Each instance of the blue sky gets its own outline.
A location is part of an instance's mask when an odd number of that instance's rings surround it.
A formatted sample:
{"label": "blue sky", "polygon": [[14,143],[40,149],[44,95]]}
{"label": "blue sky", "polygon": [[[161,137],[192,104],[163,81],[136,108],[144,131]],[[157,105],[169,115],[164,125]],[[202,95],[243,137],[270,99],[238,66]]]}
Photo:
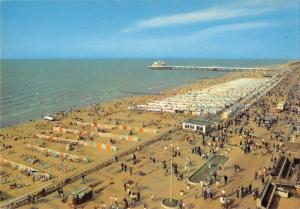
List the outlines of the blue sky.
{"label": "blue sky", "polygon": [[88,1],[53,1],[49,0],[33,1],[4,1],[0,1],[1,7],[1,58],[8,58],[284,58],[299,59],[300,0],[218,0],[194,0],[110,0]]}

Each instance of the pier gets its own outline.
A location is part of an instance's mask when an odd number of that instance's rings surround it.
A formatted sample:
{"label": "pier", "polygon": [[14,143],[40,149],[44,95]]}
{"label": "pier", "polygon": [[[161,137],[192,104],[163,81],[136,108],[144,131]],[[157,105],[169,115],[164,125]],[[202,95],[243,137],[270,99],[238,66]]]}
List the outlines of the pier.
{"label": "pier", "polygon": [[155,70],[190,70],[209,71],[216,71],[231,72],[248,71],[252,71],[261,69],[263,68],[257,67],[233,67],[215,66],[188,66],[170,65],[166,65],[164,66],[149,66],[150,69]]}

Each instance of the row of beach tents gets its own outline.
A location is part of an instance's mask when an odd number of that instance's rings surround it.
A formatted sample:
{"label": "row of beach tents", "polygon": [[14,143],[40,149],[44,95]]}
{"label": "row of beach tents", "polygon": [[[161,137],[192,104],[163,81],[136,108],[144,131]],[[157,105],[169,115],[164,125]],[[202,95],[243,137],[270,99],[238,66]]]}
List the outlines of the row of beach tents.
{"label": "row of beach tents", "polygon": [[67,153],[61,152],[54,150],[37,146],[29,144],[27,144],[26,147],[31,150],[42,153],[42,154],[49,155],[53,157],[64,159],[75,162],[82,163],[86,164],[89,163],[89,159],[87,157],[79,156]]}
{"label": "row of beach tents", "polygon": [[12,169],[17,170],[21,173],[26,174],[24,175],[29,175],[33,177],[42,181],[46,181],[50,179],[50,174],[43,172],[31,167],[24,165],[20,163],[14,162],[10,160],[0,157],[0,165],[2,166],[9,167]]}
{"label": "row of beach tents", "polygon": [[241,78],[235,80],[220,84],[215,85],[204,89],[191,91],[183,94],[178,94],[171,97],[167,97],[162,100],[150,102],[144,105],[138,105],[137,108],[141,110],[148,111],[164,112],[177,113],[190,113],[196,115],[200,115],[210,113],[215,114],[227,108],[241,100],[243,98],[250,94],[255,94],[255,92],[259,91],[262,87],[271,83],[271,78]]}
{"label": "row of beach tents", "polygon": [[41,134],[37,134],[36,136],[40,139],[58,143],[74,145],[78,145],[82,146],[95,148],[99,150],[102,150],[110,152],[111,151],[117,151],[117,147],[115,145],[98,143],[89,141],[77,140],[67,139],[60,137],[56,137],[52,135],[49,136]]}

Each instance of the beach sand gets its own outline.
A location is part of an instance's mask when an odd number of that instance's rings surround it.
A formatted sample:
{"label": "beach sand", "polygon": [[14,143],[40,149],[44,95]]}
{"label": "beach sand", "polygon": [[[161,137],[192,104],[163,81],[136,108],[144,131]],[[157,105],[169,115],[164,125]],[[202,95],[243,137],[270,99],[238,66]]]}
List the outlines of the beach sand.
{"label": "beach sand", "polygon": [[[112,159],[112,157],[144,142],[151,138],[167,131],[181,126],[182,120],[193,117],[191,115],[132,111],[128,110],[129,106],[141,104],[197,89],[201,89],[210,86],[243,77],[245,78],[262,76],[262,72],[234,72],[217,79],[204,79],[191,84],[167,90],[158,95],[132,96],[128,98],[112,101],[75,110],[69,113],[57,121],[50,122],[43,119],[33,121],[1,129],[0,144],[1,148],[0,153],[1,157],[32,167],[50,174],[53,178],[44,182],[37,181],[33,182],[32,178],[19,173],[9,167],[0,167],[1,171],[7,173],[16,183],[27,185],[18,189],[10,189],[10,183],[1,184],[1,190],[10,199],[26,194],[61,178],[81,173],[85,169],[106,161]],[[190,172],[184,173],[185,178],[202,165],[206,160],[190,154],[191,145],[186,142],[186,137],[194,137],[200,141],[200,136],[195,136],[192,132],[180,131],[176,134],[169,136],[169,141],[160,141],[147,147],[136,154],[140,162],[136,165],[132,165],[129,155],[117,163],[88,175],[88,181],[85,185],[102,182],[93,189],[101,191],[94,194],[93,200],[86,203],[85,208],[93,208],[99,205],[101,201],[110,204],[110,197],[117,195],[120,201],[127,194],[122,191],[124,181],[131,180],[138,183],[139,189],[142,193],[142,199],[153,208],[160,208],[159,199],[154,201],[149,198],[152,193],[159,197],[167,197],[169,193],[169,177],[163,175],[163,171],[149,160],[149,156],[155,156],[159,161],[168,160],[168,154],[164,151],[163,147],[172,142],[180,147],[181,156],[190,157],[193,163]],[[117,152],[100,150],[91,147],[77,146],[71,151],[65,151],[65,145],[37,139],[36,134],[52,135],[75,140],[79,137],[74,134],[52,132],[52,127],[60,127],[77,130],[83,130],[92,132],[96,130],[91,127],[83,127],[72,124],[76,121],[93,122],[100,124],[113,124],[117,122],[128,126],[149,128],[158,130],[156,134],[133,131],[133,135],[138,136],[139,142],[116,140]],[[224,187],[229,194],[238,185],[242,184],[246,185],[252,182],[254,186],[261,188],[260,182],[253,181],[253,176],[247,175],[267,165],[270,160],[270,155],[261,155],[259,150],[252,155],[244,155],[238,148],[230,151],[222,150],[219,152],[229,157],[223,174],[233,175],[230,167],[237,163],[250,166],[238,175],[230,179],[233,183]],[[42,145],[47,148],[80,156],[86,156],[91,162],[87,164],[71,162],[50,156],[47,157],[40,153],[27,149],[25,144]],[[186,182],[175,182],[174,189],[174,196],[181,199],[197,208],[203,207],[212,208],[220,207],[218,199],[210,202],[199,198],[194,203],[192,195],[179,196],[179,190],[186,189]],[[58,201],[56,192],[40,200],[35,206],[42,208],[68,208],[67,204]],[[258,142],[262,139],[269,140],[270,131],[259,127],[252,121],[247,127],[255,130]],[[49,165],[49,169],[36,164],[31,164],[20,157],[25,154],[36,157]],[[256,205],[250,196],[243,199],[238,199],[233,202],[241,208]],[[127,162],[130,167],[134,167],[134,175],[130,176],[126,173],[120,172],[120,162]],[[80,182],[76,181],[63,188],[68,193],[83,186]],[[230,138],[231,143],[238,144],[244,138],[233,134]],[[90,142],[109,144],[111,140],[97,137]],[[295,75],[299,75],[299,66],[286,65],[280,65],[280,69],[296,68]],[[108,129],[105,131],[117,134],[127,135],[128,130],[112,130]],[[184,158],[175,160],[183,170]],[[288,129],[279,124],[277,128],[287,133]],[[70,171],[65,171],[57,167],[66,165]],[[276,97],[277,100],[286,99],[286,94],[281,97]],[[13,146],[9,149],[4,148],[3,144]],[[295,121],[297,116],[289,115]],[[145,173],[144,177],[138,172]],[[275,114],[275,107],[271,113]],[[141,204],[135,208],[142,208]],[[287,115],[279,115],[284,118]],[[268,101],[271,103],[272,98]],[[137,189],[133,184],[133,188]]]}

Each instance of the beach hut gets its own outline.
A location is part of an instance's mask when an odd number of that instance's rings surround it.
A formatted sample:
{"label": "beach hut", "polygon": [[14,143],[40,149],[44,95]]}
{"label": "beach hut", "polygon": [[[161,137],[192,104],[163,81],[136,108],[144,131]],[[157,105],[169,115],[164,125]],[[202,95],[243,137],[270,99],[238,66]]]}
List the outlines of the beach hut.
{"label": "beach hut", "polygon": [[72,205],[80,204],[87,201],[88,200],[92,198],[93,192],[91,187],[85,187],[71,193],[69,197],[69,204],[74,204]]}
{"label": "beach hut", "polygon": [[286,106],[286,103],[283,101],[278,103],[276,108],[277,112],[281,112],[285,110]]}
{"label": "beach hut", "polygon": [[207,119],[189,119],[185,121],[182,124],[183,129],[188,130],[195,131],[203,133],[206,133],[209,129],[214,127],[220,123],[220,121]]}

